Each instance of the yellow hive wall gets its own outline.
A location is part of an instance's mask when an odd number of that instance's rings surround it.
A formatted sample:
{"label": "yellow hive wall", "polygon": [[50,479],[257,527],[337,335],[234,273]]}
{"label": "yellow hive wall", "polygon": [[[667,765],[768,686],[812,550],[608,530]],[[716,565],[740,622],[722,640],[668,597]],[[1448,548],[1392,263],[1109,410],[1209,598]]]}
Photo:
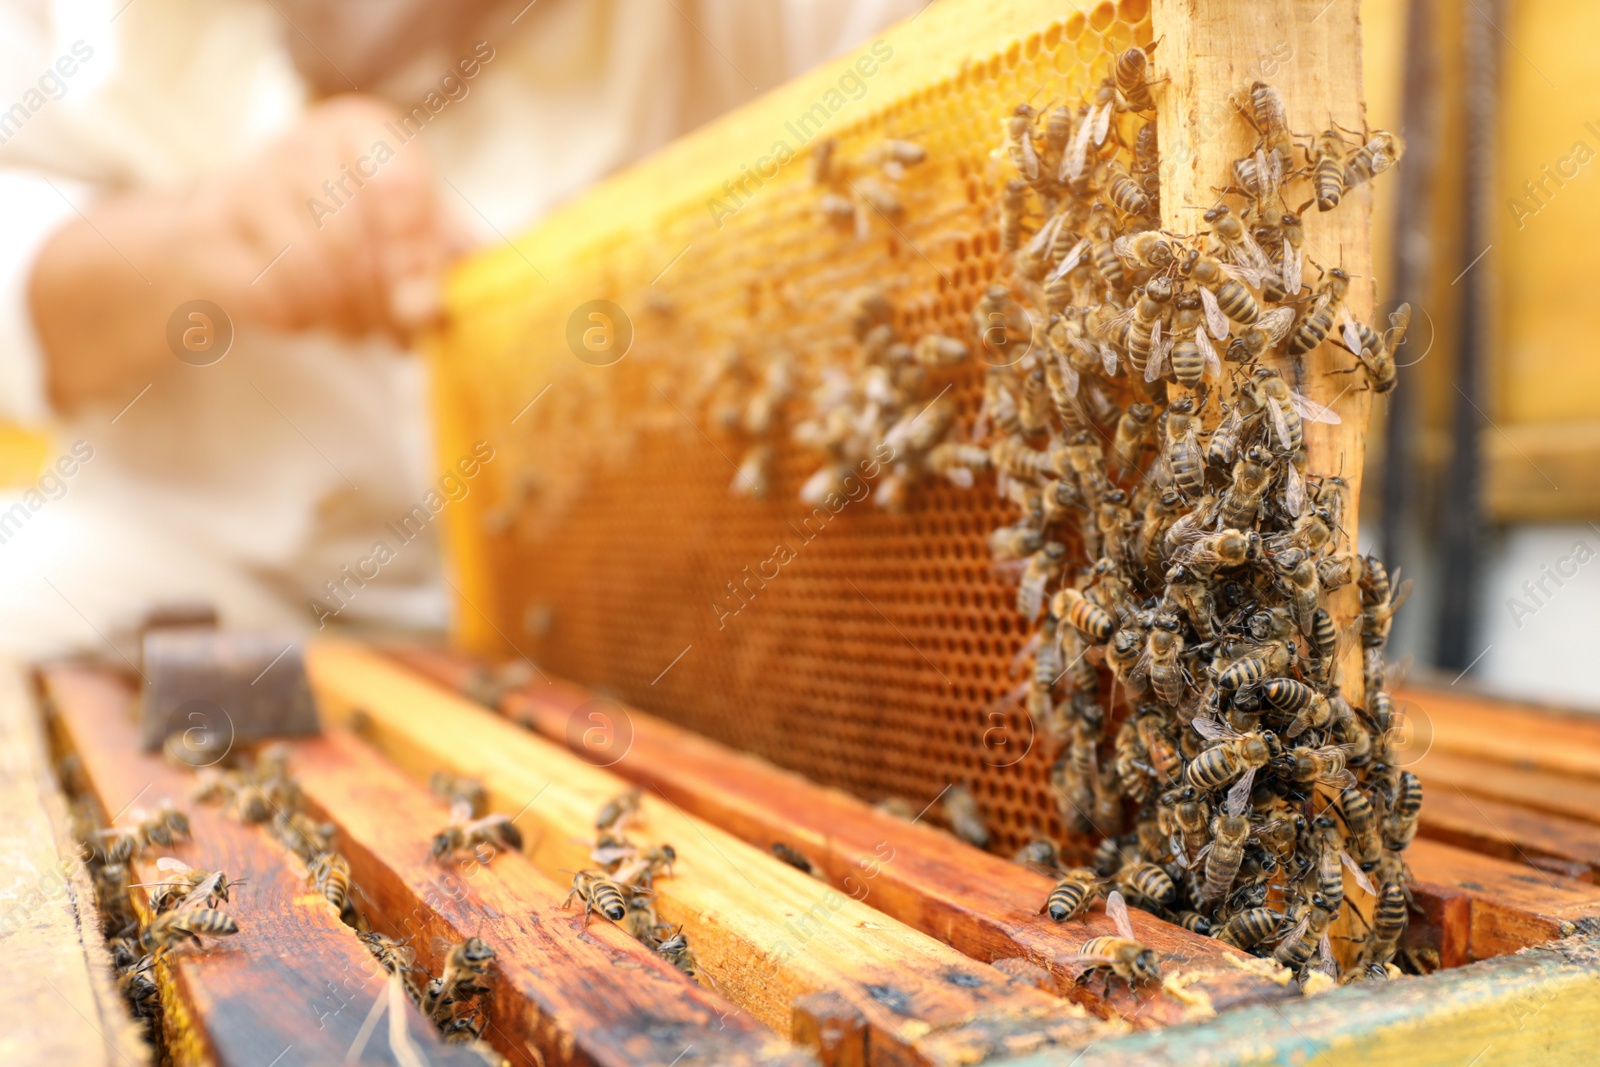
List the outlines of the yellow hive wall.
{"label": "yellow hive wall", "polygon": [[[850,159],[889,136],[913,137],[930,155],[897,186],[907,213],[894,227],[875,217],[865,241],[821,224],[804,152],[717,227],[706,204],[781,139],[798,144],[785,122],[823,100],[866,47],[762,100],[602,187],[510,247],[472,264],[455,280],[451,326],[436,354],[442,458],[451,464],[482,437],[498,451],[450,527],[461,642],[482,652],[525,655],[544,667],[862,796],[931,800],[948,782],[971,782],[1005,845],[1055,826],[1043,742],[1019,760],[1032,732],[1020,707],[1003,701],[1027,627],[1014,612],[1015,580],[994,571],[986,534],[1010,518],[991,490],[924,484],[905,517],[883,515],[870,500],[850,504],[808,541],[797,489],[822,461],[781,436],[771,497],[757,502],[729,492],[747,436],[707,429],[701,387],[709,360],[736,340],[750,353],[772,338],[809,360],[841,360],[850,346],[837,310],[841,293],[868,282],[884,288],[903,336],[938,330],[965,338],[970,310],[1000,266],[995,199],[1007,171],[990,154],[1016,101],[1078,101],[1105,75],[1116,52],[1151,38],[1143,0],[1063,16],[1057,4],[943,2],[883,38],[864,98],[844,103],[824,130]],[[609,368],[580,363],[565,344],[568,314],[589,299],[610,299],[628,310],[637,335],[628,356]],[[950,378],[965,421],[978,410],[982,367],[968,366]],[[731,580],[754,594],[735,616],[713,607]]]}

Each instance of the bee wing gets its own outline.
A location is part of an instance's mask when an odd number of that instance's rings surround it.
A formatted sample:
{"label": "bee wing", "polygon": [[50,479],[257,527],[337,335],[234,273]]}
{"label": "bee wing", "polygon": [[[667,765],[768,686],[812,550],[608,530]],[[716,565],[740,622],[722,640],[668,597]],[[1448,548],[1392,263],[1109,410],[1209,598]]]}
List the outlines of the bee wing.
{"label": "bee wing", "polygon": [[1200,295],[1204,312],[1205,322],[1213,337],[1220,340],[1228,336],[1230,330],[1229,321],[1222,311],[1215,295],[1208,287],[1200,286]]}
{"label": "bee wing", "polygon": [[1339,314],[1340,332],[1345,345],[1352,354],[1360,355],[1364,350],[1359,329],[1353,316],[1347,306],[1341,306]]}
{"label": "bee wing", "polygon": [[472,820],[472,807],[470,801],[464,800],[457,800],[451,805],[450,821],[452,825],[467,826]]}
{"label": "bee wing", "polygon": [[1280,307],[1261,315],[1256,327],[1265,333],[1269,346],[1276,346],[1287,336],[1295,320],[1294,308]]}
{"label": "bee wing", "polygon": [[1221,741],[1236,736],[1236,732],[1233,728],[1223,721],[1201,716],[1192,720],[1191,724],[1195,731],[1208,741]]}
{"label": "bee wing", "polygon": [[1071,249],[1063,259],[1060,265],[1053,271],[1048,280],[1060,279],[1070,273],[1081,261],[1090,244],[1087,239],[1080,239],[1078,243]]}
{"label": "bee wing", "polygon": [[174,857],[168,856],[157,857],[156,866],[158,870],[167,871],[184,872],[194,870],[191,866]]}
{"label": "bee wing", "polygon": [[1024,248],[1024,252],[1028,257],[1041,258],[1048,254],[1053,249],[1057,235],[1066,218],[1066,213],[1058,213],[1045,223]]}
{"label": "bee wing", "polygon": [[1144,378],[1146,382],[1153,382],[1159,379],[1167,357],[1167,353],[1171,346],[1171,339],[1163,337],[1162,324],[1159,318],[1153,324],[1151,336],[1151,350],[1145,371]]}
{"label": "bee wing", "polygon": [[1112,243],[1112,251],[1123,263],[1125,267],[1137,268],[1140,264],[1133,247],[1133,241],[1131,236],[1125,235],[1114,239]]}
{"label": "bee wing", "polygon": [[1106,896],[1105,909],[1106,915],[1111,919],[1121,936],[1130,940],[1135,940],[1126,902],[1119,890],[1114,889]]}
{"label": "bee wing", "polygon": [[1341,789],[1356,785],[1357,780],[1354,774],[1347,769],[1342,769],[1335,774],[1326,774],[1319,777],[1318,781]]}
{"label": "bee wing", "polygon": [[1118,368],[1118,359],[1115,350],[1108,344],[1102,341],[1097,344],[1103,368],[1107,377],[1115,376]]}
{"label": "bee wing", "polygon": [[1337,979],[1338,973],[1338,966],[1332,948],[1330,935],[1326,931],[1318,941],[1318,960],[1317,969],[1329,977]]}
{"label": "bee wing", "polygon": [[1237,782],[1230,788],[1226,796],[1224,804],[1225,810],[1244,811],[1249,805],[1253,788],[1253,781],[1256,774],[1256,768],[1252,767],[1247,769]]}
{"label": "bee wing", "polygon": [[1304,916],[1281,937],[1282,944],[1291,944],[1297,942],[1304,937],[1310,926],[1311,913],[1308,908]]}
{"label": "bee wing", "polygon": [[[1386,612],[1392,616],[1409,598],[1414,586],[1413,581],[1408,578],[1396,585],[1390,599]],[[1398,579],[1399,570],[1397,569],[1395,575]]]}
{"label": "bee wing", "polygon": [[1285,291],[1291,296],[1297,295],[1302,287],[1302,263],[1300,251],[1293,248],[1288,237],[1283,238],[1282,278]]}
{"label": "bee wing", "polygon": [[1039,164],[1030,129],[1024,131],[1020,138],[1020,147],[1023,160],[1022,170],[1025,176],[1031,181],[1037,179],[1039,172]]}
{"label": "bee wing", "polygon": [[1351,874],[1357,885],[1369,894],[1376,895],[1377,891],[1367,874],[1345,850],[1341,849],[1340,854],[1341,861]]}
{"label": "bee wing", "polygon": [[1303,513],[1306,500],[1304,479],[1295,463],[1291,460],[1287,463],[1282,497],[1285,508],[1293,516],[1298,517]]}
{"label": "bee wing", "polygon": [[218,886],[225,873],[221,871],[214,871],[199,883],[176,905],[179,910],[204,903]]}
{"label": "bee wing", "polygon": [[1090,954],[1079,952],[1061,957],[1063,964],[1076,964],[1082,967],[1108,965],[1115,962],[1115,958],[1106,954]]}
{"label": "bee wing", "polygon": [[1291,402],[1303,420],[1314,422],[1337,425],[1342,423],[1342,418],[1331,409],[1295,391],[1291,391]]}
{"label": "bee wing", "polygon": [[498,825],[512,823],[511,817],[503,813],[492,813],[486,816],[468,823],[464,828],[470,831],[485,829]]}
{"label": "bee wing", "polygon": [[1093,133],[1094,123],[1086,116],[1079,126],[1073,141],[1063,156],[1058,180],[1065,182],[1077,179],[1082,175],[1087,158],[1090,138]]}
{"label": "bee wing", "polygon": [[1383,683],[1386,689],[1394,689],[1403,685],[1414,663],[1414,656],[1409,653],[1396,663],[1385,665]]}
{"label": "bee wing", "polygon": [[1289,450],[1291,441],[1287,421],[1281,406],[1272,396],[1266,396],[1266,403],[1275,432],[1284,449]]}
{"label": "bee wing", "polygon": [[1109,130],[1111,116],[1115,100],[1108,100],[1100,108],[1094,119],[1094,143],[1097,147],[1105,143]]}
{"label": "bee wing", "polygon": [[1258,148],[1256,152],[1256,160],[1258,179],[1262,186],[1260,192],[1262,201],[1277,195],[1282,178],[1282,163],[1276,151],[1268,155]]}
{"label": "bee wing", "polygon": [[1107,336],[1114,336],[1124,324],[1131,322],[1136,309],[1132,307],[1119,311],[1103,324],[1102,333]]}
{"label": "bee wing", "polygon": [[1191,427],[1177,449],[1192,465],[1199,466],[1203,462],[1196,431]]}
{"label": "bee wing", "polygon": [[1197,326],[1195,333],[1195,341],[1203,360],[1204,376],[1208,378],[1220,377],[1221,373],[1220,358],[1207,333],[1203,326]]}

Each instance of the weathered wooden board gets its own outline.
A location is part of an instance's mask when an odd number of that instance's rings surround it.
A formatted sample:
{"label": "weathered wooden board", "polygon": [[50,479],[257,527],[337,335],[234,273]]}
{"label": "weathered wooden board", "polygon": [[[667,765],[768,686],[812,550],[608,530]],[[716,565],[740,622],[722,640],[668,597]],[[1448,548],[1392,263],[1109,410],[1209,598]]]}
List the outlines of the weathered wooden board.
{"label": "weathered wooden board", "polygon": [[1206,1024],[1136,1034],[1094,1046],[1081,1054],[1045,1053],[1005,1062],[1006,1067],[1335,1067],[1587,1067],[1595,1062],[1593,1021],[1600,1012],[1600,942],[1593,938],[1572,938],[1514,955],[1429,976],[1351,985],[1290,1005],[1253,1007],[1226,1014]]}
{"label": "weathered wooden board", "polygon": [[[1098,978],[1084,978],[1070,958],[1083,938],[1115,932],[1100,910],[1064,926],[1038,913],[1055,880],[958,841],[935,827],[888,816],[841,791],[827,788],[630,707],[624,731],[630,740],[628,750],[610,769],[765,851],[778,841],[797,848],[823,870],[836,888],[983,961],[1022,957],[1048,969],[1059,989],[1100,1013],[1114,1013],[1138,1025],[1171,1024],[1186,1019],[1186,1007],[1157,989],[1131,990],[1120,982],[1108,989]],[[1189,988],[1207,996],[1217,1010],[1244,1003],[1298,995],[1230,963],[1246,954],[1152,917],[1141,919],[1141,935],[1174,969],[1194,979]],[[576,712],[594,699],[593,694],[562,682],[537,680],[505,695],[503,713],[564,744]],[[471,662],[442,653],[410,650],[396,656],[428,676],[459,686],[471,676]]]}
{"label": "weathered wooden board", "polygon": [[580,909],[563,910],[564,891],[517,853],[501,853],[486,866],[471,860],[447,867],[429,858],[430,837],[448,821],[448,808],[353,736],[337,731],[326,737],[294,744],[291,768],[311,808],[340,827],[343,853],[350,861],[366,914],[379,931],[408,942],[433,974],[441,970],[433,938],[459,942],[477,935],[497,952],[487,1038],[519,1064],[667,1065],[782,1063],[796,1067],[813,1061],[719,996],[703,989],[608,921],[584,923]]}
{"label": "weathered wooden board", "polygon": [[22,667],[0,661],[0,829],[0,947],[6,966],[0,970],[0,1003],[4,1003],[5,1024],[0,1027],[0,1063],[49,1062],[82,1064],[147,1063],[148,1052],[116,991],[88,876],[67,833],[66,807],[50,764],[42,722]]}
{"label": "weathered wooden board", "polygon": [[1590,883],[1600,881],[1600,825],[1484,797],[1475,797],[1451,787],[1433,792],[1425,801],[1420,833],[1425,837],[1497,857],[1554,870]]}
{"label": "weathered wooden board", "polygon": [[1508,862],[1427,839],[1417,839],[1405,854],[1406,862],[1416,880],[1412,887],[1413,895],[1425,899],[1463,893],[1470,899],[1470,925],[1467,948],[1469,958],[1484,959],[1575,933],[1600,933],[1600,888],[1523,864]]}
{"label": "weathered wooden board", "polygon": [[[213,1063],[223,1067],[295,1067],[343,1062],[372,1006],[386,985],[373,974],[370,955],[324,897],[309,888],[300,861],[257,829],[242,826],[211,807],[186,805],[195,839],[162,851],[198,868],[227,870],[230,879],[246,879],[225,908],[239,922],[239,933],[198,950],[178,949],[160,969],[168,1049],[178,1064]],[[183,806],[193,777],[139,751],[137,727],[130,715],[134,695],[121,678],[84,668],[56,667],[42,675],[66,746],[81,758],[86,777],[106,816],[113,816],[136,805],[151,807],[165,797]],[[407,1002],[404,1030],[414,1048],[398,1053],[377,1033],[368,1041],[361,1062],[411,1067],[419,1050],[432,1065],[482,1065],[473,1053],[443,1044],[432,1024]],[[152,851],[134,863],[133,872],[142,883],[162,880]]]}
{"label": "weathered wooden board", "polygon": [[[664,920],[684,926],[702,966],[725,995],[780,1032],[813,1033],[839,1028],[854,1047],[828,1050],[828,1059],[870,1053],[874,1063],[970,1063],[995,1054],[1049,1044],[1082,1045],[1104,1034],[1103,1027],[1073,1007],[954,950],[752,848],[723,830],[686,815],[670,801],[652,793],[644,798],[636,841],[671,843],[679,854],[674,876],[657,883],[657,904]],[[487,786],[494,810],[516,813],[532,862],[550,878],[587,866],[594,816],[604,802],[626,789],[625,781],[368,651],[349,645],[317,644],[307,658],[321,713],[327,721],[349,722],[415,778],[442,769],[474,774]],[[849,1012],[821,1019],[801,999],[820,993]]]}
{"label": "weathered wooden board", "polygon": [[1600,717],[1505,702],[1439,688],[1409,687],[1395,693],[1396,706],[1410,705],[1410,714],[1430,737],[1432,750],[1531,768],[1543,769],[1581,777],[1600,778]]}
{"label": "weathered wooden board", "polygon": [[1541,811],[1591,823],[1600,823],[1600,781],[1563,774],[1548,770],[1514,766],[1510,764],[1444,751],[1434,751],[1410,767],[1421,780],[1427,796],[1438,796],[1448,792],[1495,799],[1536,811]]}

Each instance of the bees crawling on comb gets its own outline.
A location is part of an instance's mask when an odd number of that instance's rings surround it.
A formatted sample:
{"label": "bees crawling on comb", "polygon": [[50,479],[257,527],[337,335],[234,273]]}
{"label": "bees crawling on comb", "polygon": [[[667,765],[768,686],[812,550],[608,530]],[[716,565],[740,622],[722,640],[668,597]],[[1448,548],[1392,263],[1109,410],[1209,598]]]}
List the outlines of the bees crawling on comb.
{"label": "bees crawling on comb", "polygon": [[[1341,416],[1303,392],[1304,357],[1327,341],[1349,350],[1370,389],[1388,390],[1411,310],[1404,306],[1381,334],[1350,314],[1348,272],[1332,265],[1305,279],[1303,211],[1335,209],[1344,193],[1390,168],[1403,150],[1399,138],[1374,130],[1352,147],[1335,128],[1305,144],[1290,131],[1284,97],[1264,81],[1252,86],[1243,113],[1260,137],[1191,236],[1161,231],[1155,189],[1141,182],[1158,164],[1147,49],[1132,49],[1086,103],[1040,115],[1024,104],[1008,119],[994,158],[1010,166],[999,199],[1000,236],[1010,267],[978,298],[972,332],[982,353],[988,323],[1021,320],[1043,324],[1019,360],[990,363],[976,420],[937,446],[965,473],[964,487],[992,473],[999,497],[1018,514],[989,538],[997,569],[1017,577],[1019,613],[1034,626],[1027,679],[1001,701],[1017,701],[1058,754],[1050,777],[1066,827],[1103,838],[1092,864],[1065,867],[1052,842],[1036,842],[1017,859],[1058,879],[1040,909],[1057,923],[1078,920],[1098,901],[1125,919],[1129,904],[1294,968],[1338,973],[1332,940],[1348,938],[1344,979],[1385,974],[1405,921],[1406,873],[1400,852],[1414,835],[1421,784],[1394,764],[1382,648],[1406,590],[1374,559],[1356,554],[1346,517],[1348,488],[1341,478],[1309,468],[1307,441]],[[1159,963],[1125,930],[1083,946],[1083,962],[1135,982],[1159,976]],[[1362,590],[1358,628],[1341,633],[1327,596],[1350,583]],[[1367,662],[1359,686],[1342,687],[1340,650],[1358,640]],[[1367,896],[1348,935],[1338,926],[1347,881]],[[1293,211],[1284,198],[1297,185],[1313,198]]]}

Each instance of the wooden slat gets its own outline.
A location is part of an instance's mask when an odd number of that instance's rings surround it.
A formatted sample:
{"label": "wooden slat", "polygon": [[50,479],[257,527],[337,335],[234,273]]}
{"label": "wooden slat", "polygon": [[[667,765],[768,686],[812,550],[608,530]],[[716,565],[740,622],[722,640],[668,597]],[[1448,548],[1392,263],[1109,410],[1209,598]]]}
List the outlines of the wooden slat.
{"label": "wooden slat", "polygon": [[1432,750],[1584,777],[1600,778],[1600,717],[1493,700],[1436,688],[1405,688],[1394,694],[1397,706],[1409,704],[1418,709],[1432,734]]}
{"label": "wooden slat", "polygon": [[[982,961],[1022,957],[1048,969],[1060,989],[1099,1013],[1114,1013],[1140,1026],[1184,1021],[1186,1007],[1158,990],[1106,985],[1095,977],[1082,980],[1070,957],[1084,938],[1115,932],[1100,910],[1064,927],[1037,913],[1054,880],[960,842],[934,828],[885,815],[842,791],[830,789],[630,707],[627,711],[628,752],[610,769],[661,793],[673,803],[765,851],[778,841],[794,846],[823,868],[834,886]],[[1228,960],[1246,955],[1212,939],[1201,937],[1151,916],[1140,927],[1146,942],[1193,982],[1190,988],[1207,995],[1218,1010],[1244,1003],[1294,996],[1291,991],[1240,969]],[[566,744],[572,713],[594,695],[576,686],[537,680],[505,697],[503,712],[554,740]],[[465,684],[473,669],[468,660],[437,652],[406,650],[400,660],[447,685]]]}
{"label": "wooden slat", "polygon": [[1559,774],[1551,771],[1524,768],[1474,757],[1457,755],[1450,752],[1434,751],[1410,767],[1423,783],[1426,796],[1438,796],[1452,791],[1475,797],[1485,797],[1594,824],[1600,822],[1600,781]]}
{"label": "wooden slat", "polygon": [[340,827],[342,845],[373,927],[416,948],[419,960],[436,974],[440,963],[430,946],[435,936],[453,942],[480,936],[496,951],[494,994],[489,1013],[494,1043],[510,1052],[514,1062],[531,1064],[668,1065],[781,1063],[799,1066],[813,1061],[720,997],[699,987],[614,925],[600,920],[585,927],[580,910],[561,908],[565,892],[517,853],[498,854],[489,866],[444,867],[429,858],[429,839],[448,819],[447,809],[355,737],[337,730],[324,738],[294,744],[291,769],[311,808]]}
{"label": "wooden slat", "polygon": [[1074,1054],[1045,1053],[1006,1062],[1003,1067],[1277,1067],[1288,1064],[1340,1067],[1582,1067],[1595,1063],[1593,1021],[1600,1012],[1600,943],[1593,939],[1574,938],[1511,956],[1460,968],[1426,978],[1353,984],[1290,1005],[1249,1008],[1226,1014],[1204,1025],[1141,1033],[1096,1045],[1074,1060]]}
{"label": "wooden slat", "polygon": [[[704,970],[731,999],[780,1032],[816,1032],[814,1021],[797,1014],[797,998],[819,993],[836,994],[866,1021],[861,1030],[875,1062],[971,1063],[1001,1051],[1051,1043],[1081,1045],[1102,1035],[1102,1027],[1071,1006],[988,967],[766,856],[725,832],[681,812],[666,800],[647,795],[638,839],[671,842],[679,855],[674,877],[657,882],[657,903],[664,920],[684,926]],[[604,802],[627,787],[624,781],[367,651],[347,645],[316,644],[307,659],[323,716],[348,722],[359,708],[364,734],[415,778],[441,768],[474,774],[485,783],[495,810],[518,812],[530,860],[551,879],[586,866],[594,815]],[[837,1050],[842,1059],[865,1052],[857,1047]]]}
{"label": "wooden slat", "polygon": [[1424,800],[1420,833],[1425,837],[1504,859],[1555,869],[1563,867],[1570,876],[1592,883],[1600,881],[1600,825],[1536,810],[1484,797],[1473,797],[1452,787],[1436,790]]}
{"label": "wooden slat", "polygon": [[[169,1050],[179,1064],[210,1062],[223,1067],[295,1067],[342,1062],[377,996],[385,995],[384,983],[373,975],[371,956],[322,895],[309,889],[299,861],[257,829],[242,826],[209,806],[189,805],[194,840],[164,851],[198,868],[226,870],[231,878],[246,879],[225,909],[239,921],[240,933],[197,951],[189,947],[171,954],[162,983]],[[132,694],[120,679],[84,668],[58,667],[43,673],[66,744],[79,756],[101,808],[110,816],[136,804],[151,807],[164,797],[183,805],[193,777],[141,752],[131,716]],[[411,1042],[433,1065],[482,1065],[473,1053],[443,1044],[432,1024],[408,1003],[405,1022]],[[381,1026],[368,1043],[361,1063],[414,1063],[395,1056]],[[154,882],[162,878],[151,853],[132,864],[139,882]]]}
{"label": "wooden slat", "polygon": [[41,719],[20,665],[0,661],[0,829],[0,943],[6,966],[0,970],[0,998],[7,1020],[0,1028],[0,1063],[47,1062],[92,1064],[147,1063],[147,1050],[115,990],[90,883],[66,831],[66,807],[51,768]]}
{"label": "wooden slat", "polygon": [[1518,863],[1512,863],[1426,839],[1417,839],[1404,855],[1414,877],[1413,894],[1424,899],[1464,892],[1470,899],[1470,926],[1466,953],[1472,959],[1483,959],[1579,932],[1600,932],[1600,888]]}

